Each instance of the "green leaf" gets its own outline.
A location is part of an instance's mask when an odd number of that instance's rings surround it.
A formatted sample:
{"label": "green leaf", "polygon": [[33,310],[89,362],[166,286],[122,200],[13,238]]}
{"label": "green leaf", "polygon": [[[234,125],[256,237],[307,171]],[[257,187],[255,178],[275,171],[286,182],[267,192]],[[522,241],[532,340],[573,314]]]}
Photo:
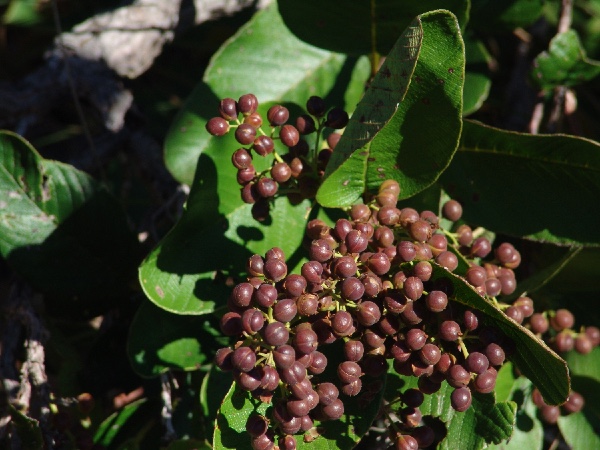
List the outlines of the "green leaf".
{"label": "green leaf", "polygon": [[[88,175],[65,164],[43,159],[28,142],[15,134],[5,131],[0,133],[0,253],[12,267],[39,289],[60,298],[63,306],[95,308],[86,300],[95,299],[115,298],[122,291],[124,283],[137,263],[138,245],[128,226],[121,206]],[[59,306],[59,311],[52,309],[52,313],[63,313]],[[78,297],[77,302],[69,302],[74,297]]]}
{"label": "green leaf", "polygon": [[[569,446],[574,449],[596,449],[600,448],[600,439],[598,427],[595,429],[589,421],[584,408],[584,411],[559,417],[558,422],[558,426],[562,435]],[[598,419],[596,416],[596,424],[598,424]]]}
{"label": "green leaf", "polygon": [[544,0],[506,0],[502,1],[492,0],[478,0],[471,3],[473,4],[470,13],[471,17],[470,21],[471,25],[480,32],[488,34],[494,32],[505,31],[509,32],[516,28],[522,27],[526,27],[534,22],[541,16],[544,5]]}
{"label": "green leaf", "polygon": [[[580,244],[597,246],[600,242],[599,234],[594,231],[600,227],[600,210],[594,207],[600,195],[600,145],[594,141],[566,135],[531,135],[501,130],[465,119],[460,144],[451,165],[440,178],[441,184],[450,195],[462,203],[464,210],[463,218],[467,222],[507,234],[563,245]],[[568,209],[568,220],[557,217],[557,205]]]}
{"label": "green leaf", "polygon": [[557,34],[551,41],[548,51],[543,52],[535,58],[532,73],[532,79],[544,89],[550,89],[557,86],[575,86],[589,80],[594,78],[600,74],[600,62],[588,59],[582,46],[576,31],[569,30],[565,32]]}
{"label": "green leaf", "polygon": [[203,207],[191,205],[174,228],[149,255],[140,267],[139,274],[141,285],[149,299],[162,308],[178,314],[208,314],[218,306],[224,306],[231,289],[224,282],[227,275],[239,279],[245,272],[246,261],[254,253],[264,255],[268,249],[277,246],[284,250],[289,267],[295,267],[294,259],[301,257],[295,253],[302,243],[309,200],[293,207],[285,197],[277,198],[271,209],[272,222],[268,225],[251,220],[251,206],[243,203],[211,224],[204,224],[204,219],[207,215]]}
{"label": "green leaf", "polygon": [[193,316],[183,316],[170,313],[146,301],[139,308],[131,324],[127,344],[127,352],[132,366],[137,373],[144,377],[154,377],[171,369],[188,370],[197,370],[210,356],[215,349],[227,342],[217,342],[210,332],[211,323]]}
{"label": "green leaf", "polygon": [[[378,413],[383,394],[383,389],[368,401],[361,401],[361,396],[343,399],[345,412],[340,420],[314,423],[320,429],[320,436],[310,443],[304,442],[301,436],[296,437],[298,450],[328,450],[335,449],[344,450],[353,448],[370,427],[372,422]],[[240,450],[251,450],[250,438],[246,431],[245,426],[249,416],[256,413],[265,415],[269,418],[271,405],[262,403],[252,398],[250,394],[238,388],[234,383],[225,397],[217,415],[213,445],[215,450],[233,449]],[[341,347],[342,343],[339,341],[325,347],[322,351],[327,356],[328,362],[326,371],[318,377],[318,382],[333,381],[337,380],[337,367],[342,360],[343,354]],[[363,384],[371,381],[367,379],[363,379]],[[379,381],[384,381],[386,376],[382,376]]]}
{"label": "green leaf", "polygon": [[466,63],[466,67],[463,97],[463,115],[466,116],[477,111],[488,97],[491,84],[490,72],[488,66],[492,59],[481,40],[476,39],[469,34],[464,37]]}
{"label": "green leaf", "polygon": [[44,442],[41,429],[38,421],[27,416],[16,409],[12,404],[8,403],[8,410],[14,430],[18,436],[23,450],[37,450],[44,447]]}
{"label": "green leaf", "polygon": [[300,2],[292,0],[277,0],[284,21],[288,28],[303,41],[321,48],[354,55],[368,54],[375,50],[384,56],[390,52],[392,44],[415,17],[428,11],[443,9],[451,10],[457,17],[462,28],[468,20],[469,0],[422,0],[418,2],[400,2],[392,0],[379,0],[375,1],[365,0],[346,2],[343,7],[334,2],[323,2],[316,0],[307,0]]}
{"label": "green leaf", "polygon": [[239,145],[233,139],[227,140],[210,136],[205,129],[206,122],[216,115],[220,99],[228,97],[236,99],[241,95],[250,92],[256,95],[260,103],[269,102],[292,102],[303,106],[308,98],[313,95],[323,96],[330,106],[345,106],[346,110],[351,111],[362,95],[369,72],[369,66],[365,57],[360,59],[319,49],[302,42],[291,33],[283,23],[275,3],[257,14],[246,24],[214,55],[201,83],[195,89],[174,121],[165,141],[165,160],[167,167],[176,179],[185,184],[192,182],[199,155],[208,149],[217,147],[230,156]]}
{"label": "green leaf", "polygon": [[540,391],[548,404],[562,404],[569,395],[570,387],[570,382],[567,365],[562,359],[527,329],[510,319],[489,300],[480,296],[464,279],[448,271],[436,263],[432,263],[433,269],[432,279],[445,278],[449,279],[453,286],[453,292],[449,298],[468,307],[481,312],[485,324],[494,326],[504,333],[514,343],[515,351],[510,357],[511,360],[525,376],[529,378]]}
{"label": "green leaf", "polygon": [[464,49],[457,22],[449,11],[436,11],[417,17],[398,40],[356,109],[329,162],[325,179],[317,194],[317,199],[323,206],[336,207],[347,206],[357,201],[366,189],[374,190],[386,178],[396,179],[402,188],[400,198],[410,197],[430,186],[447,166],[456,148],[461,127],[462,91],[464,76]]}

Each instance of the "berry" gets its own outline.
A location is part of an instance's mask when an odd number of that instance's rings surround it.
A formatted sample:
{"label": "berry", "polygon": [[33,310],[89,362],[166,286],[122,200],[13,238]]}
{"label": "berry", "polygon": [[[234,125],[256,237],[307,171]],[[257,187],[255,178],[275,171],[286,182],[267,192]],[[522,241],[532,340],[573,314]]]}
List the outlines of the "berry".
{"label": "berry", "polygon": [[234,166],[238,169],[245,169],[249,168],[252,164],[252,157],[250,153],[246,149],[240,148],[233,153],[232,158],[232,162]]}
{"label": "berry", "polygon": [[238,111],[242,113],[245,116],[247,116],[255,112],[256,112],[258,105],[258,101],[255,95],[251,94],[245,94],[238,99],[237,106]]}
{"label": "berry", "polygon": [[264,157],[265,156],[272,153],[274,149],[274,143],[272,139],[267,136],[262,135],[256,137],[253,142],[252,149],[259,155]]}
{"label": "berry", "polygon": [[555,313],[550,320],[550,324],[554,330],[559,331],[572,328],[574,324],[574,318],[573,314],[569,311],[565,309],[558,309]]}
{"label": "berry", "polygon": [[311,96],[308,100],[306,104],[306,108],[308,112],[314,116],[318,117],[322,117],[324,115],[326,106],[324,101],[321,97],[315,96]]}
{"label": "berry", "polygon": [[451,395],[451,404],[454,409],[459,412],[463,412],[467,410],[471,405],[472,400],[471,391],[466,387],[460,387],[462,388],[455,389]]}
{"label": "berry", "polygon": [[300,139],[300,135],[297,129],[292,125],[285,125],[280,128],[279,136],[283,144],[289,147],[293,147],[298,143]]}
{"label": "berry", "polygon": [[349,120],[348,113],[341,109],[336,107],[331,109],[327,114],[327,117],[325,122],[325,126],[335,129],[340,129],[344,128],[347,124]]}
{"label": "berry", "polygon": [[249,347],[242,346],[233,351],[231,358],[232,367],[242,372],[248,372],[254,368],[256,363],[256,355],[253,350]]}
{"label": "berry", "polygon": [[280,126],[286,123],[289,118],[289,111],[286,107],[279,105],[275,105],[268,109],[267,115],[267,119],[271,126]]}
{"label": "berry", "polygon": [[442,213],[445,218],[449,220],[454,222],[458,220],[462,217],[463,210],[461,204],[455,200],[449,200],[443,205],[442,209]]}
{"label": "berry", "polygon": [[262,331],[262,335],[265,341],[268,345],[277,346],[281,345],[286,344],[289,338],[289,332],[283,323],[279,322],[273,322],[268,324],[264,327]]}
{"label": "berry", "polygon": [[287,163],[283,162],[276,162],[272,167],[270,171],[270,175],[276,182],[281,183],[285,183],[290,179],[292,175],[292,171],[290,167]]}
{"label": "berry", "polygon": [[237,105],[234,99],[230,98],[226,98],[221,100],[218,110],[222,118],[228,121],[231,121],[237,119],[238,115]]}
{"label": "berry", "polygon": [[235,133],[235,137],[238,142],[243,145],[249,145],[253,143],[256,137],[256,128],[249,124],[242,123],[236,128]]}
{"label": "berry", "polygon": [[208,121],[206,125],[206,129],[211,135],[216,136],[223,136],[228,132],[230,128],[229,124],[226,120],[221,117],[213,117]]}

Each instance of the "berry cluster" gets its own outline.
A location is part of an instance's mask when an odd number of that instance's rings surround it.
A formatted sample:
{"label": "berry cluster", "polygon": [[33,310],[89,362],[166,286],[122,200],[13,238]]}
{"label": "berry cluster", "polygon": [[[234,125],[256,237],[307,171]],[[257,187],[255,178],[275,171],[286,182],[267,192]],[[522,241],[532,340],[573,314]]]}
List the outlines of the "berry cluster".
{"label": "berry cluster", "polygon": [[[493,250],[489,240],[478,236],[468,227],[460,226],[455,233],[442,230],[436,213],[396,207],[400,189],[397,182],[387,179],[369,204],[353,205],[349,220],[340,218],[332,228],[316,218],[307,224],[306,243],[310,260],[302,265],[301,274],[288,274],[284,256],[280,249],[274,247],[263,257],[254,254],[247,262],[248,281],[236,285],[228,302],[230,311],[223,316],[221,326],[225,335],[241,337],[232,348],[220,349],[215,363],[223,370],[232,370],[239,386],[261,400],[275,403],[271,419],[253,415],[247,426],[255,449],[274,448],[276,435],[281,437],[279,444],[292,449],[293,434],[311,429],[315,420],[322,421],[340,418],[344,412],[344,398],[360,395],[368,402],[382,386],[375,379],[389,369],[389,360],[398,374],[418,377],[418,389],[404,391],[397,401],[388,402],[387,409],[401,407],[387,416],[401,420],[393,426],[395,448],[425,448],[436,439],[432,429],[422,425],[420,407],[424,395],[437,392],[445,380],[454,388],[451,398],[452,407],[461,413],[470,407],[472,390],[487,394],[494,389],[498,370],[513,347],[511,342],[497,329],[481,325],[478,313],[451,301],[454,289],[448,278],[432,278],[434,262],[453,272],[459,265],[459,257],[471,262],[465,277],[481,295],[493,296],[514,292],[516,285],[513,269],[520,263],[520,254],[508,243]],[[337,381],[322,379],[328,360],[319,348],[341,340],[343,359],[336,367]],[[463,213],[460,204],[452,200],[443,205],[443,214],[448,220],[458,221]]]}
{"label": "berry cluster", "polygon": [[[222,136],[234,129],[235,139],[241,146],[232,154],[232,163],[238,171],[237,180],[241,186],[241,196],[244,202],[253,204],[252,213],[255,220],[264,221],[269,215],[270,201],[277,193],[289,196],[292,201],[300,201],[304,198],[313,198],[340,134],[330,134],[327,139],[327,147],[321,149],[318,141],[326,128],[340,129],[345,127],[349,119],[346,112],[337,107],[327,110],[324,100],[315,96],[309,98],[305,107],[309,114],[300,115],[296,120],[294,125],[287,123],[290,117],[289,109],[281,105],[274,105],[267,111],[268,133],[263,130],[263,118],[257,110],[259,102],[254,94],[244,94],[236,101],[231,98],[222,99],[219,108],[219,116],[211,118],[206,125],[207,131],[214,136]],[[252,162],[254,153],[263,158],[271,154],[273,159],[270,169],[259,173]],[[286,154],[279,154],[274,147],[277,139],[287,148]],[[312,150],[304,137],[315,133],[317,137]]]}

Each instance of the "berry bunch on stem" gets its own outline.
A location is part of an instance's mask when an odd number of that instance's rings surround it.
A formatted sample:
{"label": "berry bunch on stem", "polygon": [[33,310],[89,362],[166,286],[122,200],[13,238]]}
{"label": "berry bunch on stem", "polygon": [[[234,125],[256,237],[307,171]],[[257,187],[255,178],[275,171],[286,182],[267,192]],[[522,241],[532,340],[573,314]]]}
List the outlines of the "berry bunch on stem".
{"label": "berry bunch on stem", "polygon": [[[275,105],[268,108],[266,122],[258,111],[258,99],[252,94],[244,94],[236,101],[230,97],[221,100],[218,111],[220,115],[209,120],[206,125],[207,131],[214,136],[221,136],[233,131],[236,141],[242,146],[232,153],[232,163],[238,171],[237,180],[241,187],[241,196],[243,201],[253,205],[252,213],[255,220],[264,221],[269,217],[270,201],[277,195],[286,195],[294,202],[314,197],[322,176],[340,135],[332,132],[323,143],[323,132],[327,129],[343,129],[348,122],[348,114],[340,108],[335,107],[328,110],[324,100],[315,96],[309,98],[306,105],[307,114],[303,114],[296,118],[295,124],[288,123],[290,111],[284,105]],[[254,154],[260,157],[272,156],[271,168],[258,173],[253,163]],[[285,152],[277,152],[275,141],[280,141]],[[306,139],[311,135],[316,135],[312,148]]]}
{"label": "berry bunch on stem", "polygon": [[[249,429],[259,420],[259,432],[251,432],[254,448],[272,448],[277,438],[291,440],[297,433],[309,431],[315,424],[338,419],[344,414],[344,399],[360,395],[365,402],[371,401],[382,386],[376,379],[391,367],[399,374],[418,378],[418,389],[399,393],[397,399],[388,399],[382,408],[390,422],[391,438],[397,448],[426,448],[435,438],[432,430],[424,426],[419,408],[422,395],[436,393],[445,380],[452,387],[451,404],[456,411],[464,412],[471,406],[472,392],[489,393],[494,389],[498,371],[513,350],[513,343],[497,329],[481,324],[480,314],[453,301],[453,285],[446,277],[432,277],[435,264],[453,273],[459,265],[459,258],[469,262],[466,279],[479,294],[495,301],[495,296],[514,292],[516,285],[513,269],[520,263],[520,256],[514,247],[503,244],[493,250],[490,242],[463,225],[453,232],[440,228],[440,219],[435,212],[396,208],[400,187],[394,180],[385,180],[370,203],[354,205],[349,211],[349,219],[339,219],[332,228],[317,218],[308,222],[305,242],[309,258],[302,266],[300,274],[288,274],[285,257],[280,249],[272,248],[265,256],[253,255],[247,262],[248,280],[235,286],[228,303],[229,310],[221,320],[223,333],[237,338],[236,344],[218,351],[216,363],[222,370],[232,370],[239,386],[261,400],[274,403],[271,417],[250,418]],[[344,358],[335,366],[335,379],[322,378],[329,360],[321,347],[340,342]],[[459,220],[462,213],[461,205],[452,200],[444,204],[443,217],[453,221]],[[520,312],[526,305],[523,297],[513,306]]]}

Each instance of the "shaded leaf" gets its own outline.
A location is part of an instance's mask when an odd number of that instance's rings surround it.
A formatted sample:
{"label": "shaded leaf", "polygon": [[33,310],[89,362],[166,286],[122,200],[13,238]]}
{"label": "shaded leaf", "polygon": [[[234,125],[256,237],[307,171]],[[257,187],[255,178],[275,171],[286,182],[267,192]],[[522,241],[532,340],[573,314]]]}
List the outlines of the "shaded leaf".
{"label": "shaded leaf", "polygon": [[356,55],[368,54],[375,50],[384,56],[390,52],[392,44],[415,17],[426,12],[443,8],[452,11],[457,17],[461,27],[465,25],[468,19],[469,2],[465,0],[422,0],[418,2],[399,2],[392,0],[380,0],[376,1],[364,0],[348,2],[341,9],[339,4],[334,2],[321,2],[317,0],[310,0],[299,2],[291,0],[278,0],[279,8],[284,21],[288,28],[303,41],[321,48],[333,51]]}
{"label": "shaded leaf", "polygon": [[233,381],[233,377],[231,372],[224,372],[217,368],[214,364],[203,379],[200,391],[200,403],[204,417],[207,423],[206,430],[208,434],[207,439],[212,442],[213,438],[214,430],[213,424],[218,412],[220,406],[232,385]]}
{"label": "shaded leaf", "polygon": [[407,198],[423,190],[432,184],[449,163],[456,148],[461,126],[462,88],[464,77],[464,49],[457,22],[453,15],[445,10],[420,15],[405,31],[395,45],[359,104],[338,144],[327,167],[326,177],[317,194],[318,203],[330,207],[347,206],[357,201],[365,190],[374,190],[386,178],[396,179],[402,188],[400,198]]}
{"label": "shaded leaf", "polygon": [[88,175],[66,164],[42,159],[29,143],[17,135],[9,132],[0,132],[0,253],[12,267],[42,291],[60,297],[63,304],[78,296],[78,302],[67,303],[72,308],[94,308],[98,305],[90,304],[86,300],[113,298],[122,292],[124,283],[137,263],[138,245],[127,224],[125,216],[119,204]]}
{"label": "shaded leaf", "polygon": [[359,100],[369,73],[367,59],[352,58],[313,47],[299,40],[285,26],[278,12],[276,3],[263,10],[259,12],[216,52],[205,72],[202,82],[197,86],[174,121],[165,141],[165,161],[168,169],[179,182],[188,184],[192,182],[199,155],[209,148],[217,148],[229,155],[240,146],[232,139],[214,138],[205,131],[205,123],[216,115],[220,99],[230,97],[237,100],[239,96],[250,92],[256,95],[260,103],[272,101],[283,102],[292,102],[303,106],[311,95],[323,96],[330,106],[344,106],[350,112]]}
{"label": "shaded leaf", "polygon": [[551,41],[548,51],[543,52],[536,57],[532,71],[532,78],[538,85],[544,89],[550,89],[557,86],[575,86],[589,80],[594,78],[600,74],[600,62],[588,59],[582,46],[576,31],[569,30],[565,32],[557,34]]}
{"label": "shaded leaf", "polygon": [[[600,195],[600,145],[594,141],[566,135],[531,135],[501,130],[465,119],[460,145],[449,167],[440,178],[441,184],[450,195],[462,203],[464,209],[463,220],[499,232],[557,244],[575,244],[596,245],[600,244],[599,235],[595,231],[600,225],[600,211],[594,207]],[[568,210],[568,221],[557,217],[557,205]]]}
{"label": "shaded leaf", "polygon": [[219,346],[226,345],[226,342],[218,342],[208,330],[212,326],[208,321],[192,316],[183,316],[170,313],[156,306],[150,302],[144,301],[138,310],[131,324],[127,344],[127,352],[132,366],[137,373],[145,377],[154,377],[171,369],[188,370],[197,370]]}

